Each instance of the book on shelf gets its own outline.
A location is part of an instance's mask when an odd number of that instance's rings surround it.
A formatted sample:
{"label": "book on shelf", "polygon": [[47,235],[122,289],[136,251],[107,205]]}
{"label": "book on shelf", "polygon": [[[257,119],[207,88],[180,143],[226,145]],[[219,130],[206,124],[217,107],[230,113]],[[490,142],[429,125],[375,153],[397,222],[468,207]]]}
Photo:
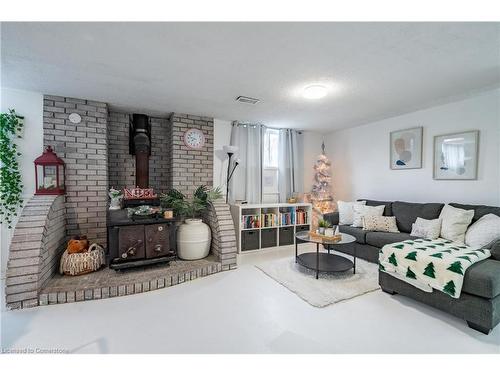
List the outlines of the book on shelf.
{"label": "book on shelf", "polygon": [[296,212],[296,219],[295,224],[299,225],[302,224],[308,224],[308,213],[306,210],[302,209],[297,209]]}
{"label": "book on shelf", "polygon": [[267,213],[269,214],[262,214],[262,218],[261,223],[262,221],[262,227],[274,227],[278,225],[278,218],[276,214],[272,213]]}
{"label": "book on shelf", "polygon": [[247,229],[260,228],[260,215],[243,215],[242,218],[242,223],[243,229]]}
{"label": "book on shelf", "polygon": [[280,225],[283,226],[292,225],[293,223],[292,214],[293,216],[292,212],[281,212],[280,215]]}

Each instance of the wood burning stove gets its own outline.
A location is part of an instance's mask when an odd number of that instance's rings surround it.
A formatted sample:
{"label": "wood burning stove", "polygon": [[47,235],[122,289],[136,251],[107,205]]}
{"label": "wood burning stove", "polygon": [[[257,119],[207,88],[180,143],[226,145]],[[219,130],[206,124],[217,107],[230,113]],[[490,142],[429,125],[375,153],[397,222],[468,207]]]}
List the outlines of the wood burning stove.
{"label": "wood burning stove", "polygon": [[125,209],[109,211],[107,220],[108,232],[108,265],[114,269],[121,269],[169,261],[176,258],[176,228],[175,219],[165,219],[160,214],[139,218],[129,214],[126,208],[140,205],[159,206],[159,200],[153,189],[149,188],[149,157],[151,153],[151,143],[150,138],[151,134],[149,120],[146,115],[133,114],[129,133],[130,141],[130,153],[136,156],[136,187],[129,188],[124,187],[124,202]]}
{"label": "wood burning stove", "polygon": [[127,210],[117,210],[108,212],[108,263],[112,269],[120,269],[164,262],[167,262],[176,258],[176,224],[175,219],[165,219],[160,217],[156,217],[141,219],[133,219],[128,216]]}

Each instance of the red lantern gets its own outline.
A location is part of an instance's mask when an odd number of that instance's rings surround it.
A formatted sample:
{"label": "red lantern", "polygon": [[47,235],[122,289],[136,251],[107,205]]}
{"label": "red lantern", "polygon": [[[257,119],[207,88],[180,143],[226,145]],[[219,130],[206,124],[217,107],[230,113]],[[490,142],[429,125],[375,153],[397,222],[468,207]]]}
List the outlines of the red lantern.
{"label": "red lantern", "polygon": [[46,150],[44,151],[42,155],[35,159],[34,163],[35,165],[35,170],[36,190],[35,195],[61,195],[65,193],[64,178],[64,169],[65,169],[63,160],[56,155],[51,146],[47,146]]}

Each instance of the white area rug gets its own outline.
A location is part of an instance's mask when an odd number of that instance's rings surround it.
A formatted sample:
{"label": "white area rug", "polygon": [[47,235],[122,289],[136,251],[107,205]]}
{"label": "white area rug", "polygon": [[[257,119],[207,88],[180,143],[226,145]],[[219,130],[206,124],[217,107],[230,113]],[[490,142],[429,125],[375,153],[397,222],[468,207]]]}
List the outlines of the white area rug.
{"label": "white area rug", "polygon": [[320,273],[318,281],[316,280],[314,271],[305,268],[295,263],[295,256],[276,260],[256,265],[257,268],[313,306],[318,307],[324,307],[335,303],[353,298],[379,289],[378,280],[378,266],[357,258],[356,271],[355,275],[352,270],[343,273],[332,274]]}

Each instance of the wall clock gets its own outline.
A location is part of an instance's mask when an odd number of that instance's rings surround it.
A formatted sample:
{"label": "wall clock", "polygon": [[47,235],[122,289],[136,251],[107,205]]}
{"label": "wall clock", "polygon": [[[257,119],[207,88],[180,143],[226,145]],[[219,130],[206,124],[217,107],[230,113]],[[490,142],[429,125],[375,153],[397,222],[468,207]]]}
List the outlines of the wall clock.
{"label": "wall clock", "polygon": [[188,129],[184,134],[184,142],[187,147],[194,149],[200,149],[204,146],[205,142],[205,137],[202,131],[198,129]]}
{"label": "wall clock", "polygon": [[68,118],[71,123],[78,124],[82,121],[81,116],[77,113],[71,113]]}

